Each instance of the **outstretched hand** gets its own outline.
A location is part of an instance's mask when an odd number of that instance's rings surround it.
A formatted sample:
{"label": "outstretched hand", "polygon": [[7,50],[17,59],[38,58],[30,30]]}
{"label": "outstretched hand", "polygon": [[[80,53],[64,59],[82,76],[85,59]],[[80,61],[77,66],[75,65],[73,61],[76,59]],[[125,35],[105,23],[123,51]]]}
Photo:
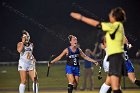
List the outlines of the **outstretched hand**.
{"label": "outstretched hand", "polygon": [[72,17],[75,19],[80,20],[82,19],[82,15],[79,13],[71,12],[70,15]]}
{"label": "outstretched hand", "polygon": [[48,63],[48,67],[50,67],[51,63],[49,61]]}
{"label": "outstretched hand", "polygon": [[132,44],[127,44],[127,48],[130,49],[133,47]]}

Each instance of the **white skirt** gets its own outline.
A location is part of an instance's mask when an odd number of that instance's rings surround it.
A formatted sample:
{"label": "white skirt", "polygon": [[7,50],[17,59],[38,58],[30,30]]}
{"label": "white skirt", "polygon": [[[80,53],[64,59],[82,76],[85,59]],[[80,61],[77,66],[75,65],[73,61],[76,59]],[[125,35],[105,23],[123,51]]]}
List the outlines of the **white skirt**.
{"label": "white skirt", "polygon": [[28,60],[28,61],[23,59],[19,59],[18,70],[18,71],[22,70],[25,71],[29,71],[34,69],[35,67],[35,62],[34,64],[33,60]]}

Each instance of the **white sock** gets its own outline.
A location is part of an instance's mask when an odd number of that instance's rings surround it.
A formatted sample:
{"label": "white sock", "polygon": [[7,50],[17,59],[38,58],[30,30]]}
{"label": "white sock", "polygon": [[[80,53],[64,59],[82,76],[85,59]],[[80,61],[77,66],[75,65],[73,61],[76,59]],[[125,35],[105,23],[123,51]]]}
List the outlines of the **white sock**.
{"label": "white sock", "polygon": [[24,93],[25,89],[25,85],[21,83],[19,86],[19,93]]}
{"label": "white sock", "polygon": [[107,92],[110,87],[110,86],[104,83],[101,87],[100,90],[100,92],[98,93],[107,93]]}
{"label": "white sock", "polygon": [[[38,93],[38,84],[36,82],[36,93]],[[33,85],[32,87],[33,89],[33,93],[34,91],[34,83],[31,85]]]}

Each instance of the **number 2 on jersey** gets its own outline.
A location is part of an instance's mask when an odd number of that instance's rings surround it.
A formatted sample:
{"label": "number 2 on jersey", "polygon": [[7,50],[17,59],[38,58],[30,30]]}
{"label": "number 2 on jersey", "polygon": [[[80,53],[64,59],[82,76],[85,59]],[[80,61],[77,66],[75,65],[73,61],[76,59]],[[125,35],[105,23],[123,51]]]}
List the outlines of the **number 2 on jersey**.
{"label": "number 2 on jersey", "polygon": [[27,52],[27,59],[30,59],[30,54],[31,53]]}

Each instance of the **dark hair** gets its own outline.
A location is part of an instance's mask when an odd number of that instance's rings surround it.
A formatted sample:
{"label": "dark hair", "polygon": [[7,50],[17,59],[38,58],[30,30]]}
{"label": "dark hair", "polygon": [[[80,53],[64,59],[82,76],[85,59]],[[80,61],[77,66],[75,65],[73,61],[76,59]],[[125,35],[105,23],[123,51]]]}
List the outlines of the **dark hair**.
{"label": "dark hair", "polygon": [[70,42],[71,40],[73,36],[74,35],[70,35],[69,34],[68,39]]}
{"label": "dark hair", "polygon": [[27,35],[28,32],[25,30],[23,30],[22,33],[23,34]]}
{"label": "dark hair", "polygon": [[126,21],[126,16],[125,11],[120,7],[119,7],[112,9],[111,13],[112,11],[112,16],[115,17],[116,21],[121,21],[122,22]]}

